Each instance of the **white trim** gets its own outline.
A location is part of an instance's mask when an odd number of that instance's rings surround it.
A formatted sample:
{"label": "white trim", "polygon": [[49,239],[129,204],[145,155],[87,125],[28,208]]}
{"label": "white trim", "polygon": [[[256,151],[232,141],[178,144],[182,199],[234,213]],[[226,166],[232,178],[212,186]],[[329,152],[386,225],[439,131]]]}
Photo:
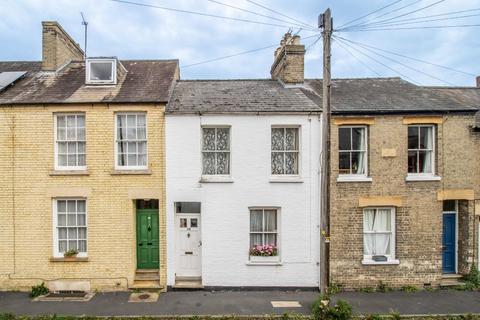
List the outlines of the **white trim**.
{"label": "white trim", "polygon": [[408,173],[405,179],[407,181],[440,181],[442,177],[438,176],[434,175],[435,174],[420,173],[414,174],[416,173]]}
{"label": "white trim", "polygon": [[365,240],[364,233],[365,235],[364,226],[364,220],[365,210],[370,210],[387,209],[391,211],[391,216],[390,220],[391,226],[391,240],[390,247],[391,251],[389,255],[384,255],[387,257],[387,261],[375,261],[372,259],[373,255],[367,255],[363,254],[362,264],[366,265],[383,264],[399,264],[399,260],[396,257],[396,208],[387,206],[380,206],[378,207],[365,207],[362,211],[362,245],[363,243],[362,249],[365,250]]}
{"label": "white trim", "polygon": [[337,182],[371,182],[373,181],[372,177],[369,177],[365,175],[347,175],[339,174],[337,178]]}
{"label": "white trim", "polygon": [[[147,170],[148,168],[149,161],[148,130],[148,115],[147,111],[123,111],[121,112],[115,112],[114,115],[114,166],[115,170]],[[124,166],[118,165],[118,142],[117,135],[118,133],[117,126],[118,115],[145,115],[145,132],[146,150],[145,157],[146,157],[145,161],[146,165],[144,166],[127,166],[129,165]],[[137,152],[138,155],[138,149]]]}
{"label": "white trim", "polygon": [[[365,145],[364,174],[339,174],[337,178],[337,182],[371,182],[373,178],[368,177],[369,171],[369,133],[368,129],[370,128],[366,125],[340,125],[338,128],[338,136],[341,128],[347,128],[351,129],[356,128],[363,128],[365,132]],[[338,147],[337,156],[339,156],[341,152],[340,148]],[[353,142],[352,133],[351,134],[351,144]],[[338,145],[339,147],[340,143],[338,140]],[[354,152],[354,150],[350,150],[350,152]],[[352,170],[352,168],[349,169]]]}
{"label": "white trim", "polygon": [[[109,58],[97,58],[91,59],[87,58],[86,63],[86,78],[85,83],[88,84],[113,84],[113,85],[117,84],[117,73],[116,69],[117,63],[117,59]],[[90,79],[90,75],[91,65],[92,61],[94,63],[103,62],[101,63],[110,62],[111,64],[111,68],[112,68],[111,72],[112,78],[111,80],[94,80]]]}
{"label": "white trim", "polygon": [[[54,171],[87,171],[87,142],[86,121],[86,114],[83,112],[77,112],[67,113],[61,112],[57,113],[53,113],[54,121]],[[60,166],[58,163],[58,153],[57,130],[57,117],[60,116],[74,116],[72,115],[79,116],[84,116],[84,134],[85,136],[83,141],[79,140],[71,141],[72,142],[84,142],[85,146],[85,166]],[[67,135],[67,126],[65,126],[65,135]],[[76,153],[77,158],[79,153]],[[67,119],[64,120],[67,121]],[[68,149],[68,144],[67,147]]]}
{"label": "white trim", "polygon": [[[87,252],[79,252],[76,257],[83,258],[87,258],[88,256],[89,241],[88,230],[88,215],[87,198],[81,197],[58,197],[56,198],[52,198],[53,220],[52,218],[53,226],[53,258],[64,258],[64,253],[59,251],[58,225],[58,223],[57,200],[85,200],[85,224],[86,232]],[[77,235],[77,241],[78,239],[78,233]]]}

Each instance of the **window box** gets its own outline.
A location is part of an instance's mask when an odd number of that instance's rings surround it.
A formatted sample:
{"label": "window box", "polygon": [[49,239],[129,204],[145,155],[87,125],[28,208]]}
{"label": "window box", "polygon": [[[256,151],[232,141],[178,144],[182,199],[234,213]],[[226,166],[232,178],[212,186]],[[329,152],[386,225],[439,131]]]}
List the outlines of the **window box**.
{"label": "window box", "polygon": [[261,264],[277,264],[280,260],[279,256],[252,256],[251,254],[250,259],[250,263]]}

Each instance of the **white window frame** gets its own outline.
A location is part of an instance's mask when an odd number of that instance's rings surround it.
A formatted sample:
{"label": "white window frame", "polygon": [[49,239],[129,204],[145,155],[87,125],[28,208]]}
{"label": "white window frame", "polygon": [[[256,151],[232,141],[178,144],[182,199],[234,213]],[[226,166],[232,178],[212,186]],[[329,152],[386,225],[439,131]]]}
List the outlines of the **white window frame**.
{"label": "white window frame", "polygon": [[[59,236],[58,227],[59,229],[58,222],[58,210],[57,201],[62,200],[66,201],[69,200],[77,200],[75,201],[81,200],[85,201],[85,220],[87,251],[85,252],[79,252],[76,257],[83,258],[87,258],[88,256],[89,239],[88,215],[88,205],[87,198],[77,197],[71,198],[53,198],[53,220],[52,218],[53,224],[53,258],[64,258],[64,253],[59,251]],[[78,233],[77,238],[78,240]]]}
{"label": "white window frame", "polygon": [[[365,148],[364,153],[365,151],[364,168],[364,174],[339,174],[337,178],[337,182],[368,182],[372,181],[372,178],[368,176],[369,172],[368,173],[369,163],[369,127],[366,125],[343,125],[338,127],[338,138],[339,136],[341,128],[347,128],[351,129],[356,128],[363,128],[365,132]],[[339,157],[341,152],[359,152],[354,150],[345,151],[341,151],[339,147],[340,145],[340,140],[338,139],[338,150],[337,156]],[[340,165],[338,162],[338,170]],[[351,138],[352,140],[352,133]]]}
{"label": "white window frame", "polygon": [[[114,151],[115,157],[114,155],[115,166],[114,166],[116,170],[147,170],[148,168],[149,159],[148,154],[149,154],[148,139],[148,115],[146,111],[133,111],[131,112],[116,112],[114,115]],[[146,162],[145,166],[130,166],[126,165],[126,166],[119,165],[118,160],[119,155],[118,152],[118,145],[119,141],[117,136],[118,132],[118,116],[123,115],[134,115],[132,114],[139,115],[145,115],[145,138],[146,146]],[[126,142],[129,140],[121,140]],[[137,141],[142,141],[140,140],[134,140]]]}
{"label": "white window frame", "polygon": [[[391,253],[388,255],[384,255],[387,257],[387,261],[374,261],[371,255],[366,255],[363,253],[363,257],[362,264],[367,265],[390,264],[399,264],[399,260],[396,257],[396,207],[366,207],[362,209],[362,252],[366,252],[365,251],[365,238],[364,236],[365,232],[364,228],[365,210],[390,210],[391,214],[391,220],[390,218],[391,228],[391,240],[390,245]],[[373,232],[367,232],[370,233],[375,233]]]}
{"label": "white window frame", "polygon": [[[91,59],[87,59],[86,62],[86,84],[108,84],[112,85],[117,84],[117,59],[109,58],[110,59],[97,58],[93,58]],[[111,63],[112,80],[93,80],[90,78],[91,64],[94,63],[98,63],[100,62],[104,63],[107,62]]]}
{"label": "white window frame", "polygon": [[[85,113],[79,112],[75,113],[54,113],[54,169],[60,171],[64,170],[69,171],[83,171],[87,169],[87,144],[86,121],[86,117]],[[83,116],[85,125],[84,129],[85,131],[85,140],[76,140],[71,142],[85,142],[85,166],[60,166],[58,160],[59,155],[58,152],[58,148],[57,125],[57,117],[60,116],[74,116],[72,115],[79,116]]]}
{"label": "white window frame", "polygon": [[411,127],[427,127],[432,128],[432,142],[431,159],[431,163],[432,173],[408,173],[408,162],[407,165],[407,174],[406,181],[436,181],[442,179],[436,175],[436,165],[435,167],[436,160],[436,126],[433,124],[411,124],[407,126],[407,160],[408,158],[408,152],[411,150],[428,150],[426,149],[408,149],[408,129]]}
{"label": "white window frame", "polygon": [[[264,265],[270,263],[277,265],[281,264],[281,255],[282,251],[281,244],[281,208],[273,206],[254,206],[248,208],[248,241],[249,251],[251,248],[251,242],[250,238],[251,234],[251,211],[258,210],[263,210],[261,211],[270,210],[275,210],[276,212],[277,228],[276,232],[277,238],[277,245],[276,243],[277,251],[277,256],[267,257],[258,257],[261,259],[267,258],[268,261],[263,262],[263,261],[258,262],[251,261],[256,257],[248,254],[249,258],[249,262],[247,262],[247,265]],[[264,214],[262,219],[264,220]],[[264,221],[261,223],[264,224]]]}
{"label": "white window frame", "polygon": [[[283,125],[272,125],[270,129],[270,164],[269,166],[270,176],[274,178],[290,177],[293,178],[300,178],[301,174],[301,150],[302,148],[301,125]],[[293,129],[297,129],[298,145],[298,150],[272,150],[272,129]],[[290,153],[297,152],[297,174],[272,174],[272,152],[281,153]],[[284,130],[284,137],[286,131]]]}
{"label": "white window frame", "polygon": [[[201,146],[200,150],[201,154],[201,174],[203,182],[213,181],[217,181],[214,179],[219,179],[219,181],[231,182],[232,170],[232,129],[230,125],[202,125],[201,128],[200,137],[201,141],[200,146]],[[229,174],[204,174],[203,162],[204,154],[205,152],[222,153],[229,153]],[[205,151],[203,147],[204,143],[203,134],[203,129],[228,129],[229,135],[229,150],[214,150]],[[224,178],[226,180],[220,180]]]}

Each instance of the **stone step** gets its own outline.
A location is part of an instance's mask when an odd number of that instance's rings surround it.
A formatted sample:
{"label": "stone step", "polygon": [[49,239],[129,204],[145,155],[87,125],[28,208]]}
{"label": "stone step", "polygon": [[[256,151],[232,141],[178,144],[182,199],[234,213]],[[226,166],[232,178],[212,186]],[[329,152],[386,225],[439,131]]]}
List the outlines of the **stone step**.
{"label": "stone step", "polygon": [[442,277],[442,279],[461,279],[462,277],[462,275],[458,274],[443,274]]}
{"label": "stone step", "polygon": [[144,280],[159,281],[160,279],[160,277],[158,273],[136,273],[135,278],[135,280]]}
{"label": "stone step", "polygon": [[457,280],[458,279],[442,279],[440,283],[440,287],[446,288],[447,287],[454,287],[463,286],[466,284],[462,282]]}
{"label": "stone step", "polygon": [[142,274],[145,273],[157,273],[157,274],[159,273],[159,269],[136,269],[136,272],[137,274],[142,273]]}
{"label": "stone step", "polygon": [[173,287],[175,289],[203,289],[202,281],[200,280],[182,280],[176,279],[175,284]]}
{"label": "stone step", "polygon": [[130,289],[162,289],[162,287],[159,282],[160,281],[144,280],[134,280],[134,282]]}

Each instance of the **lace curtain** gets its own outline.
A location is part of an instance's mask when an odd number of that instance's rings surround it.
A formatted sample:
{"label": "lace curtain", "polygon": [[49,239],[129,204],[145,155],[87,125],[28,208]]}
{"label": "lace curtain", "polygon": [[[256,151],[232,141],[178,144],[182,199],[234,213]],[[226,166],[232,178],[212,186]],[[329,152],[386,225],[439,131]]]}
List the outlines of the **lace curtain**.
{"label": "lace curtain", "polygon": [[277,245],[277,214],[276,210],[268,209],[263,210],[260,209],[256,210],[250,210],[250,246],[252,247],[255,245]]}
{"label": "lace curtain", "polygon": [[390,249],[392,235],[391,224],[392,213],[391,209],[364,209],[364,255],[391,255],[391,247]]}

